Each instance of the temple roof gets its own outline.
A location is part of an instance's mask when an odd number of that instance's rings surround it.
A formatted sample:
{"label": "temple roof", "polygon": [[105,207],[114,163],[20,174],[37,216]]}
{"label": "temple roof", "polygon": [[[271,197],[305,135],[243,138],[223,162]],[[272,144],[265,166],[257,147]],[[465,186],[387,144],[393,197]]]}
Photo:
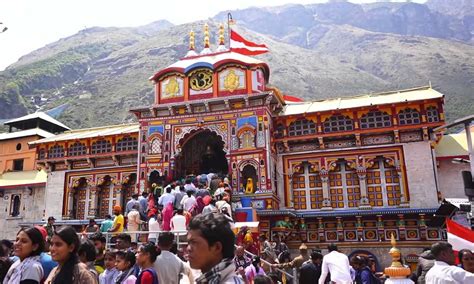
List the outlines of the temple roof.
{"label": "temple roof", "polygon": [[307,113],[319,112],[335,110],[380,105],[424,100],[429,99],[441,98],[445,96],[430,87],[421,87],[419,88],[409,89],[383,93],[362,95],[358,96],[330,99],[308,102],[290,102],[288,101],[281,114],[282,115],[291,115]]}
{"label": "temple roof", "polygon": [[30,129],[38,127],[47,131],[55,133],[60,132],[71,129],[62,123],[43,112],[36,112],[31,114],[21,117],[6,121],[4,124],[21,130]]}
{"label": "temple roof", "polygon": [[31,129],[13,132],[5,133],[0,133],[0,140],[6,140],[19,138],[33,136],[39,136],[45,138],[51,137],[55,135],[54,134],[38,128],[33,128],[35,129]]}
{"label": "temple roof", "polygon": [[129,124],[106,126],[91,128],[72,130],[47,138],[42,139],[28,143],[32,145],[53,142],[73,140],[90,138],[110,136],[115,135],[135,133],[138,133],[139,127],[139,123],[135,123]]}
{"label": "temple roof", "polygon": [[261,66],[265,71],[265,79],[268,83],[269,73],[269,69],[268,65],[264,62],[253,57],[248,56],[233,52],[229,51],[208,54],[182,58],[182,59],[176,62],[161,70],[148,79],[155,81],[167,73],[178,72],[184,74],[194,69],[199,68],[208,68],[214,70],[223,65],[227,63],[238,63],[249,66]]}

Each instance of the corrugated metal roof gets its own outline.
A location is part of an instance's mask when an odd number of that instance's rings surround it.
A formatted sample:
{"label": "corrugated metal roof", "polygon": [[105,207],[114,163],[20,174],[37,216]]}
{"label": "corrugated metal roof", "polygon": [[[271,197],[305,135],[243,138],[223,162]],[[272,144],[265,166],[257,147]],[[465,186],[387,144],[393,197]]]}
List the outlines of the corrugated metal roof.
{"label": "corrugated metal roof", "polygon": [[27,120],[39,118],[49,122],[53,124],[55,124],[66,129],[70,129],[70,128],[60,122],[43,112],[37,112],[21,117],[17,118],[4,122],[5,125],[12,123],[19,122]]}
{"label": "corrugated metal roof", "polygon": [[139,129],[139,123],[132,123],[134,124],[116,125],[108,126],[92,128],[82,129],[67,131],[61,134],[56,135],[52,137],[42,139],[28,143],[31,145],[53,142],[71,140],[99,137],[131,133],[137,133]]}
{"label": "corrugated metal roof", "polygon": [[348,109],[352,108],[388,104],[406,102],[423,100],[427,99],[442,98],[444,95],[429,87],[423,87],[421,88],[411,89],[385,93],[362,95],[360,96],[330,99],[318,101],[295,103],[288,102],[280,115],[289,115],[336,110],[341,109]]}
{"label": "corrugated metal roof", "polygon": [[47,179],[47,173],[43,170],[40,171],[34,170],[32,171],[27,171],[9,172],[3,173],[0,177],[0,188],[16,186],[37,184],[46,183]]}
{"label": "corrugated metal roof", "polygon": [[4,140],[13,139],[24,137],[33,136],[37,135],[46,138],[54,136],[54,134],[38,128],[33,128],[35,129],[30,129],[26,130],[13,132],[9,133],[0,133],[0,140]]}

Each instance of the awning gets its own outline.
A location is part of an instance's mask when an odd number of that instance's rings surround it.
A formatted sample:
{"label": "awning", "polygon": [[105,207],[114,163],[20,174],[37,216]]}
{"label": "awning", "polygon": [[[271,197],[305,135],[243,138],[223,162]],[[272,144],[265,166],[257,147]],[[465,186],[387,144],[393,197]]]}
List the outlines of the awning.
{"label": "awning", "polygon": [[43,170],[40,171],[35,170],[31,171],[27,171],[9,172],[3,173],[0,177],[0,189],[5,189],[20,186],[34,186],[45,185],[47,178],[47,173]]}

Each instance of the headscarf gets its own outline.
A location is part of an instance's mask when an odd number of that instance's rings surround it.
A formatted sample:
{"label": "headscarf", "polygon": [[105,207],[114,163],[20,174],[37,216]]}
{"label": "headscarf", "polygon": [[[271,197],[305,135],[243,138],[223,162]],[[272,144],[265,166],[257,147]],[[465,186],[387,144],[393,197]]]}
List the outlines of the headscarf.
{"label": "headscarf", "polygon": [[170,223],[173,216],[173,207],[172,203],[168,203],[165,207],[162,212],[163,220],[162,225],[162,229],[165,231],[170,231],[171,229]]}
{"label": "headscarf", "polygon": [[197,196],[196,202],[196,206],[195,204],[197,212],[199,214],[203,213],[202,212],[204,207],[206,206],[204,202],[202,197],[200,195],[198,198]]}
{"label": "headscarf", "polygon": [[43,276],[43,271],[42,267],[39,262],[40,256],[31,256],[26,258],[22,261],[18,260],[16,261],[20,263],[14,267],[15,265],[14,263],[7,273],[4,279],[4,283],[20,283],[23,274],[30,270],[34,269],[34,265],[37,264],[37,266],[41,271],[41,279]]}

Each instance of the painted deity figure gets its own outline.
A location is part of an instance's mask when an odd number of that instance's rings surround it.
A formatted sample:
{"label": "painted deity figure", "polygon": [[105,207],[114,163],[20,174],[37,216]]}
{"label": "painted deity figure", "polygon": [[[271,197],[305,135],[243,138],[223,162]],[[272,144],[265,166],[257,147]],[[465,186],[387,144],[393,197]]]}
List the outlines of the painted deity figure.
{"label": "painted deity figure", "polygon": [[248,178],[247,179],[247,184],[246,182],[245,192],[246,194],[250,194],[254,193],[253,183],[253,179],[250,177]]}

